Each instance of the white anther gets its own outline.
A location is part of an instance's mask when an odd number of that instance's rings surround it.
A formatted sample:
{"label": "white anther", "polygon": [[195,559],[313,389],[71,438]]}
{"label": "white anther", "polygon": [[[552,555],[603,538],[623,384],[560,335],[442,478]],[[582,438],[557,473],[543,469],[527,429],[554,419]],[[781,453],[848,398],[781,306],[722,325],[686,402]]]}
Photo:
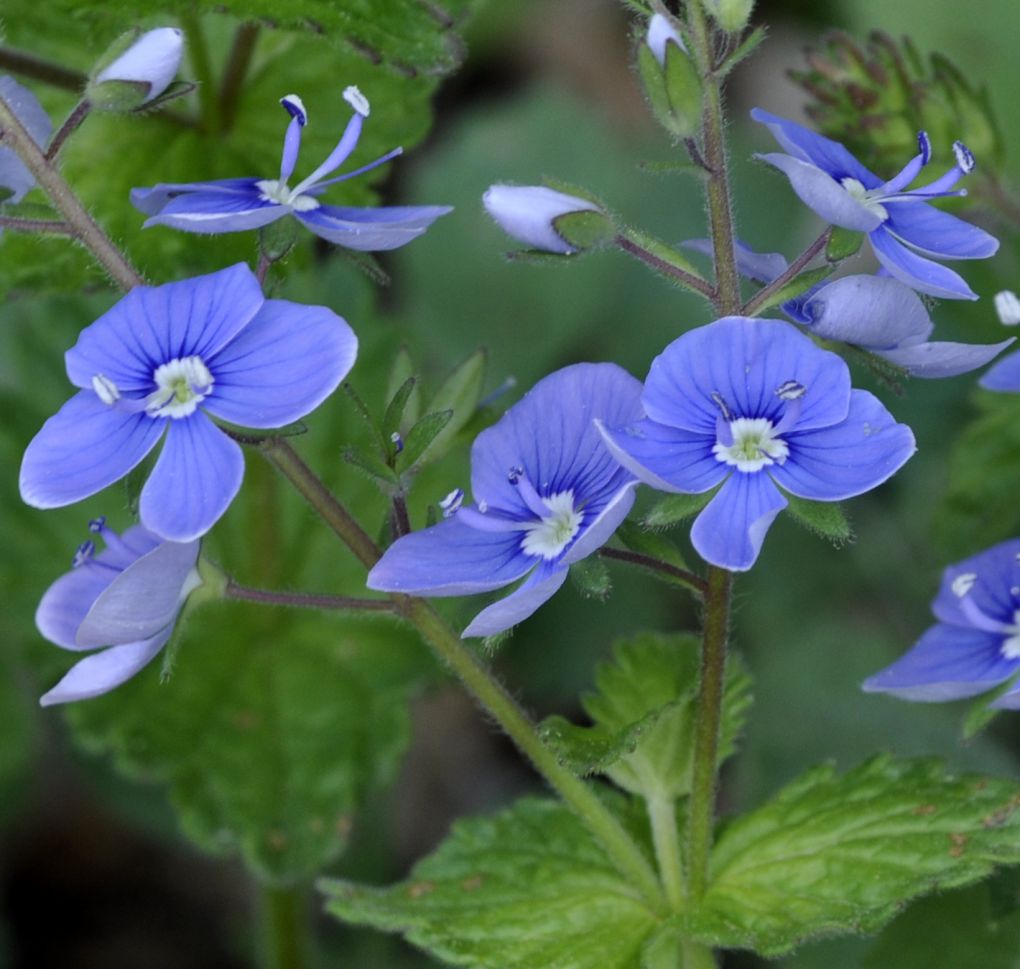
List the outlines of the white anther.
{"label": "white anther", "polygon": [[788,380],[779,386],[775,392],[777,397],[787,401],[799,399],[806,393],[806,387],[794,380]]}
{"label": "white anther", "polygon": [[301,126],[307,125],[308,117],[307,112],[301,98],[295,94],[289,94],[280,99],[280,104],[286,109],[291,116],[297,118]]}
{"label": "white anther", "polygon": [[357,113],[363,117],[368,117],[370,113],[370,105],[368,100],[360,91],[357,87],[352,85],[346,88],[342,95],[344,99]]}
{"label": "white anther", "polygon": [[965,597],[971,590],[977,578],[977,573],[963,573],[954,578],[951,584],[951,591],[959,598]]}
{"label": "white anther", "polygon": [[93,390],[102,403],[108,406],[113,406],[120,398],[120,393],[115,383],[103,374],[97,374],[93,376],[91,381]]}
{"label": "white anther", "polygon": [[957,165],[966,174],[970,174],[976,168],[976,162],[973,154],[962,141],[955,141],[953,144],[953,150]]}
{"label": "white anther", "polygon": [[456,488],[437,503],[445,519],[454,515],[461,507],[463,503],[464,495],[463,489]]}
{"label": "white anther", "polygon": [[1001,324],[1011,326],[1020,324],[1020,300],[1014,292],[1005,289],[994,296],[994,305]]}

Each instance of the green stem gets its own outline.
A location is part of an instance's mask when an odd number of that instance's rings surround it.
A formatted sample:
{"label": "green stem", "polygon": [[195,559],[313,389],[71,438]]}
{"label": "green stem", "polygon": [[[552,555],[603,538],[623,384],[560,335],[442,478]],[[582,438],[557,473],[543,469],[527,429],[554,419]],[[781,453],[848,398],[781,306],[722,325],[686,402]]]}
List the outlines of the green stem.
{"label": "green stem", "polygon": [[187,37],[187,45],[190,61],[198,87],[198,92],[203,128],[208,132],[217,132],[221,130],[221,119],[218,94],[214,81],[210,57],[200,17],[195,13],[183,14],[180,17],[181,25]]}
{"label": "green stem", "polygon": [[708,586],[705,581],[697,575],[685,569],[673,565],[649,555],[628,550],[604,546],[598,550],[597,554],[603,558],[625,562],[654,571],[674,579],[682,583],[698,596],[704,596]]}
{"label": "green stem", "polygon": [[688,4],[690,28],[696,57],[701,71],[703,96],[702,109],[702,134],[704,159],[708,169],[707,184],[707,197],[716,276],[716,283],[713,301],[718,312],[724,315],[738,315],[741,310],[740,281],[735,259],[734,232],[730,199],[724,129],[721,86],[712,69],[712,42],[708,20],[700,0]]}
{"label": "green stem", "polygon": [[614,243],[622,250],[633,256],[658,272],[676,279],[680,284],[708,298],[712,297],[712,289],[705,281],[658,256],[625,234],[621,233],[614,238]]}
{"label": "green stem", "polygon": [[58,157],[59,153],[67,139],[75,132],[89,114],[92,106],[90,100],[82,98],[78,103],[53,137],[45,153],[45,158],[51,162]]}
{"label": "green stem", "polygon": [[765,303],[775,294],[795,278],[814,258],[821,251],[825,248],[832,233],[832,227],[827,227],[789,266],[783,273],[752,296],[742,308],[741,315],[748,316],[754,316]]}
{"label": "green stem", "polygon": [[39,58],[32,54],[8,48],[0,47],[0,70],[13,73],[44,82],[59,88],[79,93],[83,90],[88,80],[85,74],[65,68],[61,65]]}
{"label": "green stem", "polygon": [[240,96],[251,61],[260,27],[254,23],[243,23],[237,29],[222,80],[219,96],[219,101],[221,116],[221,131],[226,132],[230,130],[236,117]]}
{"label": "green stem", "polygon": [[401,597],[398,602],[399,611],[413,623],[432,646],[439,658],[449,666],[483,707],[488,711],[601,844],[619,871],[657,908],[662,905],[662,891],[653,868],[624,828],[598,797],[593,788],[561,765],[553,752],[544,744],[532,722],[500,683],[430,605],[420,599]]}
{"label": "green stem", "polygon": [[710,565],[708,573],[708,592],[706,596],[701,670],[695,727],[694,756],[687,837],[688,894],[696,900],[704,894],[708,881],[709,858],[712,845],[722,704],[724,684],[732,572]]}
{"label": "green stem", "polygon": [[65,181],[47,159],[4,100],[0,97],[0,129],[3,133],[4,144],[15,151],[72,229],[75,236],[89,249],[118,285],[127,290],[143,283],[142,278],[86,210]]}
{"label": "green stem", "polygon": [[266,605],[275,605],[302,608],[354,611],[385,612],[394,612],[394,604],[388,599],[377,599],[357,598],[324,594],[283,592],[250,587],[239,584],[230,579],[224,590],[224,597],[230,599],[250,601]]}
{"label": "green stem", "polygon": [[308,922],[307,903],[304,891],[295,887],[263,886],[262,899],[265,923],[265,969],[307,969],[311,964],[311,939]]}
{"label": "green stem", "polygon": [[663,797],[651,797],[646,802],[652,831],[655,853],[661,878],[670,907],[675,912],[683,911],[685,898],[683,867],[676,814],[676,803],[673,798]]}

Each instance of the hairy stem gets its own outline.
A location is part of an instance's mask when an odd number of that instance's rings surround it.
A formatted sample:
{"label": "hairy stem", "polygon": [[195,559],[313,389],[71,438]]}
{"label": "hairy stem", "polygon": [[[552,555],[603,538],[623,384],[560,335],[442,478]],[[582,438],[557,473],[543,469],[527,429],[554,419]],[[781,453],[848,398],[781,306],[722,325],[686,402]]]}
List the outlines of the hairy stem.
{"label": "hairy stem", "polygon": [[673,278],[687,288],[699,293],[707,298],[712,298],[712,289],[705,281],[661,258],[639,244],[634,240],[623,234],[619,234],[614,239],[614,243],[621,249],[644,263],[655,270]]}
{"label": "hairy stem", "polygon": [[51,162],[57,158],[62,147],[71,134],[75,132],[89,114],[92,106],[88,99],[82,99],[75,107],[51,140],[44,157]]}
{"label": "hairy stem", "polygon": [[411,531],[411,527],[405,494],[401,491],[399,491],[393,495],[392,502],[394,529],[394,533],[397,538],[407,534]]}
{"label": "hairy stem", "polygon": [[312,945],[305,892],[299,887],[280,887],[268,885],[262,888],[262,900],[265,924],[265,937],[264,963],[265,969],[307,969],[312,963],[311,953]]}
{"label": "hairy stem", "polygon": [[604,546],[598,550],[598,555],[603,558],[625,562],[649,569],[678,580],[687,586],[699,596],[703,596],[707,590],[707,583],[698,575],[649,555],[632,551]]}
{"label": "hairy stem", "polygon": [[708,573],[708,592],[705,602],[703,645],[694,742],[694,757],[687,837],[688,891],[693,900],[702,897],[707,886],[710,851],[712,846],[717,777],[718,753],[724,685],[732,574],[727,570],[711,566]]}
{"label": "hairy stem", "polygon": [[685,897],[683,865],[680,847],[675,799],[667,797],[652,797],[647,800],[647,808],[652,831],[655,853],[661,878],[671,910],[675,912],[683,911]]}
{"label": "hairy stem", "polygon": [[30,219],[13,216],[0,215],[0,229],[4,228],[19,231],[33,233],[44,233],[74,236],[74,229],[66,222],[47,219]]}
{"label": "hairy stem", "polygon": [[294,593],[248,587],[237,583],[232,579],[228,581],[224,592],[225,598],[250,601],[262,604],[316,609],[381,612],[392,612],[394,608],[393,603],[387,599],[372,599],[308,593]]}
{"label": "hairy stem", "polygon": [[219,98],[221,131],[226,132],[233,126],[240,100],[240,96],[250,65],[259,31],[259,26],[254,23],[243,23],[237,29],[221,83]]}
{"label": "hairy stem", "polygon": [[832,227],[827,227],[794,261],[783,273],[752,296],[742,308],[741,315],[753,317],[766,302],[799,274],[827,244],[832,232]]}
{"label": "hairy stem", "polygon": [[123,289],[128,290],[143,283],[142,278],[86,210],[73,192],[31,137],[5,101],[0,97],[0,127],[5,145],[13,149],[72,229],[75,237],[88,247],[97,260]]}
{"label": "hairy stem", "polygon": [[85,74],[64,67],[53,62],[47,61],[32,54],[10,48],[0,47],[0,71],[8,72],[47,83],[55,87],[79,93],[83,90],[88,80]]}

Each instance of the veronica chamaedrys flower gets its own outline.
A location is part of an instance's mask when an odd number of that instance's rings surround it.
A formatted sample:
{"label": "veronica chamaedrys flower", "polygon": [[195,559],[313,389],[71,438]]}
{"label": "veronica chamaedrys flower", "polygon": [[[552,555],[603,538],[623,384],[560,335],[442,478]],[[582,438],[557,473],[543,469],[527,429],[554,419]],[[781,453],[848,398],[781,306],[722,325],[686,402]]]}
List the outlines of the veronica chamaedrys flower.
{"label": "veronica chamaedrys flower", "polygon": [[483,205],[488,213],[506,233],[516,240],[535,249],[562,254],[571,254],[579,250],[560,234],[555,223],[558,218],[578,212],[600,212],[599,207],[590,201],[543,186],[518,186],[498,184],[490,187],[483,195]]}
{"label": "veronica chamaedrys flower", "polygon": [[686,53],[687,49],[681,36],[669,19],[661,13],[655,13],[649,20],[645,38],[645,42],[661,67],[665,67],[667,46],[670,42],[677,45],[681,51]]}
{"label": "veronica chamaedrys flower", "polygon": [[179,69],[183,52],[183,32],[175,28],[165,27],[126,35],[118,44],[130,44],[107,65],[97,72],[89,84],[86,97],[98,107],[116,110],[129,110],[147,103],[162,94],[174,79]]}
{"label": "veronica chamaedrys flower", "polygon": [[[864,691],[889,693],[902,699],[918,701],[949,701],[981,694],[1009,680],[1020,671],[1020,539],[1009,540],[945,569],[932,609],[937,621],[901,659],[863,682]],[[1020,685],[990,704],[995,707],[1020,709]]]}
{"label": "veronica chamaedrys flower", "polygon": [[911,429],[896,422],[873,394],[851,389],[849,370],[840,357],[819,347],[785,321],[727,317],[682,335],[654,359],[641,396],[646,418],[623,425],[602,420],[599,426],[614,456],[643,482],[667,492],[702,493],[722,485],[694,522],[690,538],[699,554],[711,564],[738,571],[750,569],[759,554],[766,531],[787,502],[782,492],[817,501],[836,501],[864,493],[888,479],[915,451]]}
{"label": "veronica chamaedrys flower", "polygon": [[[877,275],[857,274],[819,283],[780,307],[787,316],[814,336],[857,346],[902,368],[912,376],[931,379],[952,377],[985,365],[1013,342],[1012,338],[995,344],[985,345],[928,340],[935,327],[924,303],[911,288],[890,276],[881,273]],[[780,253],[757,253],[738,241],[735,247],[738,272],[747,277],[768,285],[788,268],[787,260]],[[691,240],[682,245],[711,256],[712,248],[710,240]]]}
{"label": "veronica chamaedrys flower", "polygon": [[[34,94],[7,75],[0,78],[0,96],[21,122],[32,139],[40,147],[44,147],[48,141],[52,131],[52,123]],[[12,148],[4,147],[0,141],[0,202],[18,203],[35,184],[34,177]]]}
{"label": "veronica chamaedrys flower", "polygon": [[465,636],[492,636],[525,619],[558,590],[572,564],[589,555],[605,543],[627,515],[633,502],[634,477],[618,465],[603,445],[592,421],[599,419],[616,424],[640,418],[640,383],[615,364],[576,364],[545,377],[495,425],[479,434],[471,451],[473,504],[465,506],[459,489],[443,500],[444,522],[397,539],[368,576],[369,589],[425,596],[459,596],[495,590],[528,576],[517,590],[481,611],[464,631]]}
{"label": "veronica chamaedrys flower", "polygon": [[300,97],[288,94],[280,102],[291,118],[285,135],[279,178],[246,177],[196,183],[160,184],[148,189],[133,188],[130,199],[137,209],[150,216],[144,226],[163,225],[203,235],[257,229],[291,214],[314,233],[332,243],[356,250],[371,251],[397,249],[423,233],[436,218],[451,211],[450,206],[427,206],[360,208],[325,205],[319,199],[329,186],[373,169],[402,153],[400,147],[355,170],[329,178],[354,151],[370,109],[368,100],[353,86],[344,90],[344,98],[354,112],[339,142],[324,162],[292,189],[288,183],[297,162],[302,131],[309,119]]}
{"label": "veronica chamaedrys flower", "polygon": [[106,547],[97,554],[93,539],[81,544],[74,557],[72,570],[55,581],[45,593],[36,612],[36,625],[45,638],[64,649],[79,652],[104,647],[81,660],[39,701],[45,706],[93,697],[107,692],[129,679],[150,662],[168,641],[185,600],[201,583],[197,567],[200,542],[168,543],[138,524],[120,535],[108,528],[103,518],[90,522],[90,530],[102,538]]}
{"label": "veronica chamaedrys flower", "polygon": [[757,156],[783,172],[802,201],[829,223],[866,234],[876,256],[889,273],[918,291],[938,297],[976,299],[976,295],[958,274],[932,259],[984,259],[996,253],[999,241],[984,231],[929,204],[934,198],[966,194],[952,189],[959,179],[976,167],[973,156],[959,140],[953,144],[956,165],[935,181],[912,191],[907,188],[931,159],[931,145],[924,131],[918,135],[919,151],[891,180],[884,181],[861,164],[844,146],[793,122],[757,108],[750,115],[766,126],[788,154],[774,153]]}
{"label": "veronica chamaedrys flower", "polygon": [[30,442],[21,465],[21,498],[37,508],[59,507],[81,500],[125,476],[166,436],[164,446],[140,495],[141,524],[164,539],[185,542],[203,535],[225,511],[240,487],[244,466],[241,448],[211,418],[253,428],[277,428],[307,415],[335,389],[354,363],[358,340],[346,322],[327,308],[266,299],[249,267],[239,264],[215,273],[160,286],[135,288],[83,332],[64,358],[69,379],[80,389]]}

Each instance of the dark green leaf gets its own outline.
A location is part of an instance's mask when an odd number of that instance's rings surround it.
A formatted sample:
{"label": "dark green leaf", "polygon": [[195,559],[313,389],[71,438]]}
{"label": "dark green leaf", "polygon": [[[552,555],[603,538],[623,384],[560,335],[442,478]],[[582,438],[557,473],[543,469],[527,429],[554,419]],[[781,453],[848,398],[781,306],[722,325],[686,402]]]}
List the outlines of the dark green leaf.
{"label": "dark green leaf", "polygon": [[402,474],[413,467],[431,446],[439,434],[452,418],[453,410],[445,410],[426,414],[411,428],[404,441],[404,448],[397,456],[396,463],[397,471]]}
{"label": "dark green leaf", "polygon": [[949,776],[941,763],[931,760],[896,761],[881,756],[840,777],[830,765],[815,769],[781,791],[772,802],[732,822],[721,834],[713,852],[710,886],[702,904],[691,915],[687,926],[698,938],[726,947],[745,947],[775,957],[810,938],[828,935],[872,932],[892,918],[906,900],[938,890],[972,883],[986,877],[998,865],[1020,864],[1020,788],[1015,781],[974,776]]}
{"label": "dark green leaf", "polygon": [[574,584],[585,598],[594,599],[602,601],[608,597],[612,588],[611,578],[604,561],[596,556],[589,556],[570,566],[569,575]]}
{"label": "dark green leaf", "polygon": [[826,258],[831,262],[838,262],[851,256],[858,252],[863,242],[865,234],[840,227],[833,226],[826,247]]}
{"label": "dark green leaf", "polygon": [[566,807],[550,800],[526,799],[492,817],[456,822],[451,834],[435,853],[415,866],[408,881],[385,889],[326,879],[321,886],[328,897],[327,910],[346,922],[403,934],[410,941],[446,963],[472,969],[641,969],[641,953],[660,920],[646,908],[634,888],[624,882],[583,826]]}

